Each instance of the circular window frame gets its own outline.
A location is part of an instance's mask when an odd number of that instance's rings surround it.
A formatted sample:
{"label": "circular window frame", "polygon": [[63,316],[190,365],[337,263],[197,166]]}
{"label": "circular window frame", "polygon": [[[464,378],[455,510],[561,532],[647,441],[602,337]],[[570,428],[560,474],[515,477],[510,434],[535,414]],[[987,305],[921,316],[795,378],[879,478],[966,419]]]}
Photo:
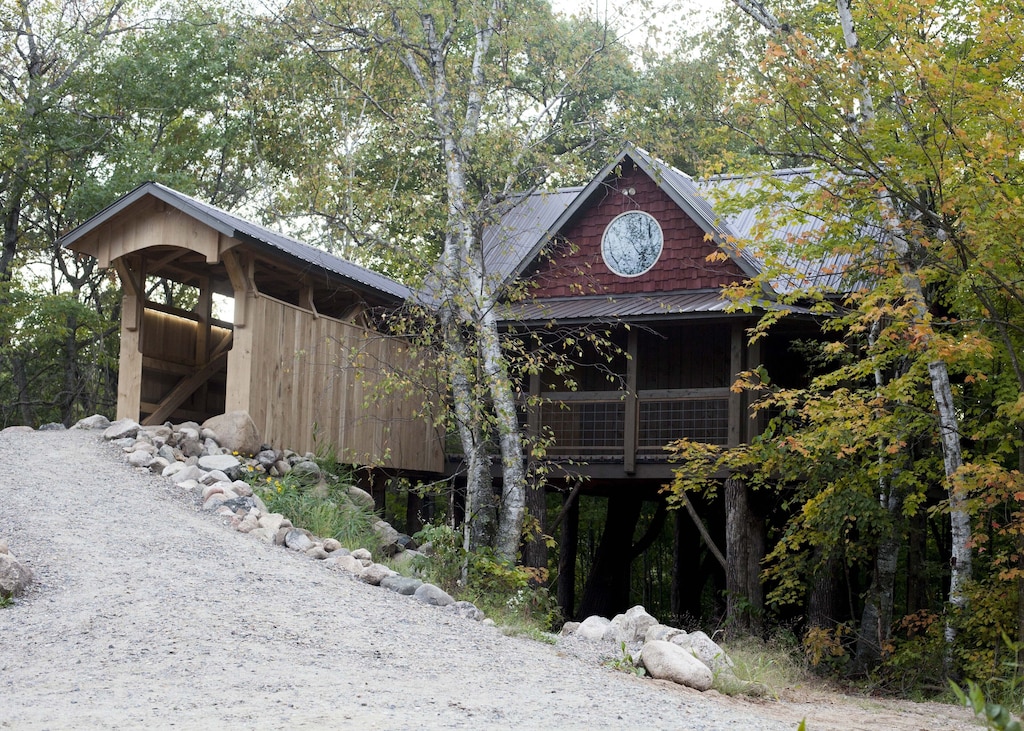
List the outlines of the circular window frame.
{"label": "circular window frame", "polygon": [[[627,278],[633,278],[641,276],[652,270],[657,264],[664,250],[665,241],[663,229],[657,219],[648,212],[640,210],[631,210],[619,214],[607,224],[602,235],[601,248],[601,254],[603,262],[610,272],[620,277]],[[625,224],[619,223],[633,216],[639,216],[648,220],[653,223],[659,239],[657,252],[650,264],[641,270],[633,272],[621,271],[610,258],[608,252],[609,244],[609,234],[615,237],[623,236],[615,231]]]}

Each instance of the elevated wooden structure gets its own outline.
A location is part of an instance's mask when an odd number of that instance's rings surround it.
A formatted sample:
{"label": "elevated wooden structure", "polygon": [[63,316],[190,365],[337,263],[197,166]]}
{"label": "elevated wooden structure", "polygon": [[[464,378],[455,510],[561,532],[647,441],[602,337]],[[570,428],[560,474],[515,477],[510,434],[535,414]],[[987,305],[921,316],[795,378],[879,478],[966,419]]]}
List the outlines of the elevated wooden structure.
{"label": "elevated wooden structure", "polygon": [[[443,448],[437,431],[423,414],[425,394],[403,394],[379,400],[375,391],[383,378],[413,367],[404,343],[372,329],[367,308],[400,306],[410,294],[403,285],[155,183],[146,183],[65,236],[62,244],[116,271],[124,288],[117,414],[151,424],[190,419],[199,421],[225,411],[248,410],[266,442],[304,452],[331,444],[343,461],[413,472],[438,473],[443,467]],[[189,311],[152,302],[147,293],[156,280],[167,280],[195,287],[196,305]],[[232,322],[213,318],[213,294],[234,298]]]}

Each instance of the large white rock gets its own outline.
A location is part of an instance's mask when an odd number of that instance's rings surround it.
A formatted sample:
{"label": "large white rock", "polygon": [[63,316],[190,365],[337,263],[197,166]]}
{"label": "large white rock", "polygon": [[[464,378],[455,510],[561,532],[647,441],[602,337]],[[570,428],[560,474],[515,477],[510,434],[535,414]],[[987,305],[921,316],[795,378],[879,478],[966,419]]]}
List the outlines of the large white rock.
{"label": "large white rock", "polygon": [[413,595],[415,599],[427,604],[437,606],[447,606],[455,604],[455,599],[439,587],[429,583],[424,583],[416,589]]}
{"label": "large white rock", "polygon": [[137,422],[131,419],[125,418],[112,423],[110,426],[105,429],[102,435],[104,439],[109,441],[127,438],[135,438],[138,433],[140,426]]}
{"label": "large white rock", "polygon": [[586,639],[593,640],[601,640],[605,632],[612,622],[606,618],[596,615],[592,615],[583,621],[576,630],[576,634]]}
{"label": "large white rock", "polygon": [[226,475],[231,475],[239,470],[241,465],[240,461],[234,455],[204,455],[199,457],[198,465],[203,469],[209,471],[219,471]]}
{"label": "large white rock", "polygon": [[621,642],[632,643],[643,642],[648,628],[657,624],[657,620],[645,610],[644,606],[638,605],[628,610],[625,614],[616,615],[605,630],[602,639],[613,641],[617,643]]}
{"label": "large white rock", "polygon": [[10,597],[19,595],[26,589],[31,582],[33,577],[30,569],[16,559],[14,555],[6,551],[0,554],[0,597]]}
{"label": "large white rock", "polygon": [[206,420],[202,426],[204,430],[208,429],[216,435],[216,440],[220,446],[231,451],[246,455],[253,455],[259,453],[261,445],[261,439],[259,431],[249,414],[244,411],[232,411]]}
{"label": "large white rock", "polygon": [[713,671],[719,673],[733,668],[733,662],[719,645],[712,640],[703,631],[696,631],[691,633],[679,635],[671,638],[672,643],[687,650]]}
{"label": "large white rock", "polygon": [[95,414],[80,420],[71,428],[78,429],[105,429],[112,424],[106,416],[99,414]]}
{"label": "large white rock", "polygon": [[643,645],[641,652],[641,661],[649,675],[654,678],[668,680],[701,691],[709,690],[714,682],[711,670],[688,651],[670,642],[656,640]]}

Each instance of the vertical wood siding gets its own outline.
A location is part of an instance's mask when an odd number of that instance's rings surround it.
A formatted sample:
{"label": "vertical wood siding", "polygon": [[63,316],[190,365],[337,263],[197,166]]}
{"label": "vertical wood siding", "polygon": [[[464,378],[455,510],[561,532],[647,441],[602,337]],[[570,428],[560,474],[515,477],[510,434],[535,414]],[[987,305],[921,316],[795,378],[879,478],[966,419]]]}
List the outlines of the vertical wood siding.
{"label": "vertical wood siding", "polygon": [[314,451],[331,443],[342,461],[420,471],[440,472],[443,466],[442,446],[437,431],[422,414],[426,397],[422,392],[397,390],[384,394],[385,376],[410,372],[414,368],[403,342],[329,317],[321,316],[266,296],[256,297],[251,319],[253,349],[249,411],[268,442],[301,451]]}

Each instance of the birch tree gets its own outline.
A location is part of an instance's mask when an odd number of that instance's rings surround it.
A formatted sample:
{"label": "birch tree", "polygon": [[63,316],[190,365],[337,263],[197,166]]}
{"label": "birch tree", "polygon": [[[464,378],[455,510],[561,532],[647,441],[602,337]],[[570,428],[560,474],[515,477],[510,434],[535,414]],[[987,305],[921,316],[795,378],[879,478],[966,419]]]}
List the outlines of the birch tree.
{"label": "birch tree", "polygon": [[[582,93],[608,38],[586,32],[572,45],[563,42],[570,27],[553,20],[545,3],[480,0],[465,3],[443,1],[426,3],[396,2],[369,5],[312,3],[288,9],[287,20],[307,47],[332,70],[346,97],[346,122],[358,110],[357,136],[348,138],[348,153],[361,160],[382,129],[405,143],[410,162],[426,155],[436,161],[436,175],[424,176],[417,200],[445,212],[431,229],[402,244],[407,256],[436,235],[439,258],[430,278],[444,349],[442,358],[453,404],[454,420],[467,464],[466,546],[472,548],[491,542],[498,557],[514,562],[523,530],[527,483],[516,383],[503,347],[500,325],[501,301],[508,293],[488,270],[483,254],[482,232],[527,193],[543,183],[556,156],[564,163],[563,174],[573,168],[573,151],[592,149],[602,138]],[[376,230],[349,231],[349,235],[384,248],[392,258],[397,244]],[[493,432],[500,462],[500,494],[492,496],[488,438]],[[542,49],[559,63],[526,74]],[[409,176],[400,158],[392,169],[396,179]],[[535,40],[549,29],[555,33],[544,45]],[[600,103],[613,89],[594,94]]]}
{"label": "birch tree", "polygon": [[[938,242],[960,233],[955,212],[945,209],[951,170],[933,164],[931,171],[913,170],[893,157],[895,145],[916,145],[942,154],[942,141],[932,136],[953,132],[935,128],[929,91],[935,75],[943,73],[940,58],[915,55],[923,51],[923,39],[944,44],[945,62],[956,63],[955,32],[945,36],[941,30],[950,8],[897,3],[883,11],[868,4],[855,6],[848,0],[836,0],[833,30],[821,25],[804,28],[795,12],[784,23],[763,2],[737,0],[733,3],[770,35],[760,81],[769,81],[762,93],[786,121],[773,140],[758,138],[764,151],[782,152],[815,165],[847,183],[845,188],[826,186],[833,200],[842,200],[854,190],[871,195],[844,213],[873,228],[882,253],[891,255],[895,283],[887,288],[919,356],[926,362],[947,488],[952,544],[948,601],[957,610],[966,605],[965,587],[972,577],[971,522],[961,484],[964,461],[961,446],[961,426],[949,373],[950,341],[936,330],[934,292],[926,289]],[[883,475],[879,475],[878,498],[886,510],[899,510],[900,504]],[[858,21],[871,26],[873,44],[869,50],[863,46]],[[878,324],[887,322],[886,309],[875,309],[867,314]],[[984,4],[965,3],[960,10],[968,14],[981,12]],[[950,644],[956,635],[952,621],[947,623],[946,638]],[[899,546],[889,542],[890,553]]]}

